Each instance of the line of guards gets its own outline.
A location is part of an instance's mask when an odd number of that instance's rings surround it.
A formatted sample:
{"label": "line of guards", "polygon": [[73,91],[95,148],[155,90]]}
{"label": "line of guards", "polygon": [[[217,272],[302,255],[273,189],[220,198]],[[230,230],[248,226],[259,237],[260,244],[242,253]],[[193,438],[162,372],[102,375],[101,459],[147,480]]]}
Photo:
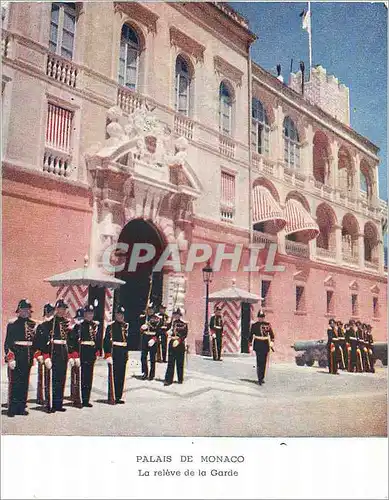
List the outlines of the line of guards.
{"label": "line of guards", "polygon": [[[41,323],[32,319],[32,305],[27,299],[21,299],[16,310],[17,318],[8,323],[4,347],[5,351],[5,360],[8,366],[8,416],[29,415],[26,410],[30,371],[35,359],[38,364],[37,391],[37,403],[45,407],[48,413],[64,412],[63,401],[68,365],[70,369],[71,402],[78,407],[92,407],[90,400],[95,360],[100,356],[98,337],[99,322],[94,320],[94,305],[88,305],[77,311],[72,327],[67,316],[68,305],[60,298],[54,306],[46,303],[43,313],[44,319]],[[188,325],[182,318],[180,308],[173,311],[171,321],[166,313],[166,307],[162,305],[158,314],[149,306],[141,317],[142,346],[141,359],[143,380],[154,380],[156,360],[167,364],[164,385],[168,386],[173,383],[175,369],[177,369],[178,384],[182,384],[184,379],[184,360],[186,349],[185,341],[188,333]],[[122,399],[128,356],[128,336],[129,324],[124,321],[125,307],[119,306],[115,311],[115,320],[107,326],[103,341],[104,356],[108,366],[108,402],[112,404],[125,404]],[[259,320],[251,326],[249,341],[256,353],[258,382],[261,386],[264,380],[268,352],[273,347],[274,335],[270,325],[264,319],[264,314],[261,310],[258,314]],[[210,319],[212,353],[214,361],[221,361],[223,346],[223,321],[220,307],[216,306],[214,314]]]}
{"label": "line of guards", "polygon": [[339,369],[351,372],[367,372],[374,373],[374,359],[373,348],[374,342],[371,325],[350,319],[349,323],[344,325],[341,321],[337,321],[334,319],[329,319],[329,327],[327,331],[328,340],[327,345],[327,351],[329,370],[330,374],[337,374]]}

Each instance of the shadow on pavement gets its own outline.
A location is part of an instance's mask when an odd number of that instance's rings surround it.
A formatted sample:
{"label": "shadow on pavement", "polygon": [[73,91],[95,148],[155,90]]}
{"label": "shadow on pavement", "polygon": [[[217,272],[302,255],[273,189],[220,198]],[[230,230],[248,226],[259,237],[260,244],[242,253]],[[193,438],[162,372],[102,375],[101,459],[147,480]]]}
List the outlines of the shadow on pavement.
{"label": "shadow on pavement", "polygon": [[257,380],[249,379],[239,379],[240,381],[247,382],[257,385],[258,385],[258,381]]}

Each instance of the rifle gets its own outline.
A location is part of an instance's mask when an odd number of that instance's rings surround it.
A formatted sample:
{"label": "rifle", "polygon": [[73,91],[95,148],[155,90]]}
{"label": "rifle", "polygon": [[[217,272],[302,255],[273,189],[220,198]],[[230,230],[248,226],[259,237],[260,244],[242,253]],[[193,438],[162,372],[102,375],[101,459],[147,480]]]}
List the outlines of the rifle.
{"label": "rifle", "polygon": [[[81,372],[81,367],[74,364],[71,368],[71,398],[74,406],[81,407],[81,377],[80,370]],[[79,336],[74,340],[79,343],[79,356],[81,353],[80,343],[81,341],[81,334],[82,322],[78,325],[79,329]]]}
{"label": "rifle", "polygon": [[111,350],[112,364],[108,363],[108,403],[113,405],[116,404],[116,399],[114,383],[113,366],[113,350],[112,329],[112,324],[111,327],[111,336],[110,334]]}

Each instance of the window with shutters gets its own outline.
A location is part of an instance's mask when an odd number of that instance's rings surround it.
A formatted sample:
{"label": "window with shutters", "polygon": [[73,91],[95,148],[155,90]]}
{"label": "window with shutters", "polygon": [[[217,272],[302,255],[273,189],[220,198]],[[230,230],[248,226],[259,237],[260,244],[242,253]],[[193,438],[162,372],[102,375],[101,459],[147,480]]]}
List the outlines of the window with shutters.
{"label": "window with shutters", "polygon": [[175,110],[180,113],[186,115],[184,116],[189,116],[191,108],[191,74],[189,65],[187,61],[182,56],[178,56],[176,60],[175,85]]}
{"label": "window with shutters", "polygon": [[72,155],[72,135],[74,112],[54,103],[49,102],[47,112],[44,159],[43,166],[44,171],[68,177],[70,175]]}
{"label": "window with shutters", "polygon": [[305,287],[297,284],[295,292],[296,306],[296,312],[301,312],[305,311]]}
{"label": "window with shutters", "polygon": [[52,3],[49,44],[49,50],[54,53],[68,59],[73,59],[75,39],[75,34],[77,17],[76,4],[74,3],[64,3]]}
{"label": "window with shutters", "polygon": [[283,127],[284,149],[284,160],[287,167],[292,168],[300,168],[300,144],[298,132],[296,127],[293,121],[290,117],[285,117]]}
{"label": "window with shutters", "polygon": [[334,292],[329,290],[327,290],[326,293],[326,313],[329,314],[333,314],[334,312]]}
{"label": "window with shutters", "polygon": [[234,219],[235,207],[235,175],[225,171],[221,171],[221,199],[220,201],[221,219],[225,221],[230,222]]}
{"label": "window with shutters", "polygon": [[119,59],[119,70],[118,81],[120,85],[127,87],[133,90],[136,90],[138,85],[140,49],[140,40],[135,30],[131,26],[124,24],[122,28],[121,37]]}
{"label": "window with shutters", "polygon": [[373,317],[379,317],[379,300],[377,296],[374,296],[373,299]]}
{"label": "window with shutters", "polygon": [[263,105],[259,99],[253,98],[252,103],[252,144],[254,151],[269,157],[270,128],[267,114],[265,109]]}
{"label": "window with shutters", "polygon": [[232,134],[233,108],[233,94],[232,90],[228,84],[224,81],[220,84],[219,93],[219,129],[222,134],[228,135]]}
{"label": "window with shutters", "polygon": [[358,302],[358,295],[356,294],[352,294],[351,297],[351,310],[352,316],[357,316],[359,311]]}
{"label": "window with shutters", "polygon": [[271,281],[269,280],[262,280],[261,283],[261,292],[262,306],[263,308],[267,308],[271,307]]}

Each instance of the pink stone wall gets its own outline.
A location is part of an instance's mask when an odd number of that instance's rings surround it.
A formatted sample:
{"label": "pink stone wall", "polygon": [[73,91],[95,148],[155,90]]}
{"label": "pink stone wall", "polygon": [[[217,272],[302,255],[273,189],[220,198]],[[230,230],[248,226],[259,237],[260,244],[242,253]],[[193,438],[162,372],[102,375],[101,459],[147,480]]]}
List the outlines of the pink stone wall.
{"label": "pink stone wall", "polygon": [[[3,212],[3,234],[2,251],[3,263],[2,267],[3,285],[2,325],[3,329],[10,318],[15,316],[14,312],[20,298],[29,298],[33,305],[34,311],[33,317],[40,320],[44,303],[56,300],[56,289],[42,280],[52,275],[83,266],[84,255],[88,253],[91,225],[91,212],[89,204],[89,194],[87,190],[51,181],[46,183],[42,178],[33,184],[32,175],[12,177],[12,173],[4,169],[2,208]],[[61,203],[66,197],[66,206]]]}

